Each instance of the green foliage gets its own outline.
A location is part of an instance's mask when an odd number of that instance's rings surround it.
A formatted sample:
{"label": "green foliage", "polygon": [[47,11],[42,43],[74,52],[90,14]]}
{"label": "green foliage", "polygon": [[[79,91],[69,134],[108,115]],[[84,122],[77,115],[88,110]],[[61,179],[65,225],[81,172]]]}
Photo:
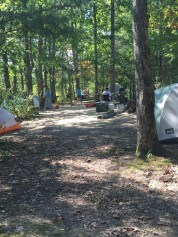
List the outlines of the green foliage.
{"label": "green foliage", "polygon": [[33,106],[32,96],[26,97],[24,93],[23,92],[13,93],[10,91],[8,91],[5,96],[3,101],[2,106],[3,107],[8,110],[15,115],[20,118],[22,118],[22,119],[31,117],[34,113],[35,112]]}
{"label": "green foliage", "polygon": [[6,90],[5,89],[0,87],[0,104],[2,104],[6,95]]}
{"label": "green foliage", "polygon": [[[30,62],[33,85],[33,90],[38,87],[38,70],[39,61],[46,68],[48,85],[50,84],[52,67],[54,65],[56,73],[55,78],[57,96],[64,97],[69,86],[68,71],[70,70],[74,71],[73,59],[69,59],[68,52],[74,49],[78,57],[78,71],[80,75],[81,88],[87,86],[90,90],[94,92],[94,67],[82,68],[82,62],[90,62],[94,65],[93,15],[93,5],[94,1],[84,0],[62,0],[58,1],[50,0],[34,0],[22,1],[4,0],[0,7],[1,14],[0,21],[0,50],[1,56],[4,49],[7,49],[9,77],[13,88],[15,74],[17,77],[17,90],[26,90],[27,84],[25,59],[26,55],[24,40],[24,32],[26,29],[29,43]],[[148,0],[149,12],[149,34],[151,50],[152,75],[156,88],[170,83],[174,83],[178,81],[177,67],[178,57],[177,30],[177,6],[175,0],[167,0],[163,1],[159,0]],[[115,1],[115,39],[116,63],[115,67],[116,73],[116,82],[128,88],[132,88],[134,76],[133,47],[132,26],[132,1],[128,0]],[[99,91],[109,84],[110,74],[110,47],[111,35],[110,15],[111,11],[110,0],[97,0],[97,20],[98,76]],[[4,62],[0,56],[0,70],[1,76],[0,87],[0,103],[2,103],[5,91],[2,89],[4,85],[3,77],[4,69]],[[43,40],[42,49],[38,58],[38,45],[39,35]],[[52,44],[53,36],[55,40],[54,52],[53,53]],[[75,77],[72,83],[75,91]],[[64,80],[61,79],[62,75],[62,70]]]}

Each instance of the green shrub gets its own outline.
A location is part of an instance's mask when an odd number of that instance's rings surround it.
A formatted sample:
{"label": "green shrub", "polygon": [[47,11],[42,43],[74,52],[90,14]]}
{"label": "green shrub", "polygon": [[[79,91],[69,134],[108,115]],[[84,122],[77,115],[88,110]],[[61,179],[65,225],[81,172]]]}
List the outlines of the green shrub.
{"label": "green shrub", "polygon": [[33,107],[33,101],[32,96],[27,97],[25,94],[26,93],[20,92],[14,93],[10,91],[8,91],[4,97],[4,102],[3,100],[2,107],[3,107],[18,117],[23,119],[31,117],[35,111]]}

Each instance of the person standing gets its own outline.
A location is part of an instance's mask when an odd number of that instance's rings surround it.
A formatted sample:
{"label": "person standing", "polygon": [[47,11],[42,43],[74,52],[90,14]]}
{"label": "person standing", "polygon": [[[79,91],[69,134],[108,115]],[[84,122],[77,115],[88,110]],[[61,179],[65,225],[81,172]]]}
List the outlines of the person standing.
{"label": "person standing", "polygon": [[44,95],[45,101],[44,110],[49,109],[53,110],[54,108],[53,104],[52,106],[51,98],[51,94],[49,89],[48,86],[45,86],[45,91]]}

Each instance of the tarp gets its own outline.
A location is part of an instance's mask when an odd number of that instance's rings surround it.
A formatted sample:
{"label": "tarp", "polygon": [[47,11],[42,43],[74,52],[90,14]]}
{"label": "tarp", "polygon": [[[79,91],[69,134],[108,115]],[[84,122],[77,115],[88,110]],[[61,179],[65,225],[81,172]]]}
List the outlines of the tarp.
{"label": "tarp", "polygon": [[[123,86],[122,86],[117,83],[115,83],[115,95],[119,94],[121,88],[123,88]],[[109,91],[111,91],[111,85],[109,85]]]}

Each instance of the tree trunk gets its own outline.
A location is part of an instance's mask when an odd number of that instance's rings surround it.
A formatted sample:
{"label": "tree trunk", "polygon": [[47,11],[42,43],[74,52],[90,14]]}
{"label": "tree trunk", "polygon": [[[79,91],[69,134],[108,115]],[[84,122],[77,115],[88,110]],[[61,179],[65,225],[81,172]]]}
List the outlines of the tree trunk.
{"label": "tree trunk", "polygon": [[97,53],[97,16],[96,18],[97,12],[97,6],[95,0],[94,2],[93,10],[94,12],[94,60],[95,76],[95,98],[97,99],[99,95],[98,94],[98,60],[97,56],[98,58]]}
{"label": "tree trunk", "polygon": [[46,61],[45,60],[44,71],[44,84],[47,85],[48,72],[46,64],[47,58],[47,41],[45,37],[44,44],[44,49]]}
{"label": "tree trunk", "polygon": [[21,67],[20,68],[21,81],[21,87],[23,91],[24,89],[24,80],[23,71]]}
{"label": "tree trunk", "polygon": [[65,86],[65,82],[64,73],[64,69],[62,65],[61,72],[61,100],[63,100],[64,96]]}
{"label": "tree trunk", "polygon": [[5,49],[2,55],[3,60],[3,64],[4,78],[5,85],[6,89],[10,89],[11,88],[9,76],[8,63],[8,61],[7,50]]}
{"label": "tree trunk", "polygon": [[65,92],[64,94],[66,86],[65,83],[64,68],[64,52],[62,49],[62,54],[61,55],[62,59],[61,66],[61,100],[63,101],[64,96]]}
{"label": "tree trunk", "polygon": [[80,89],[80,78],[78,74],[79,74],[78,61],[78,53],[76,49],[75,50],[74,45],[72,45],[73,59],[74,66],[75,76],[76,86],[76,90],[79,89]]}
{"label": "tree trunk", "polygon": [[[56,100],[56,68],[54,64],[52,65],[51,78],[51,92],[52,102],[54,103]],[[52,56],[53,60],[55,58],[56,50],[55,42],[55,38],[53,38],[52,45]]]}
{"label": "tree trunk", "polygon": [[[163,15],[163,11],[160,11],[159,16],[160,20],[159,25],[159,41],[158,58],[158,70],[157,74],[158,78],[158,82],[162,83],[160,84],[162,85],[164,81],[163,64],[163,56],[164,58],[163,51],[164,43],[163,38],[164,40],[163,29],[163,23],[164,25],[163,21],[164,17]],[[159,0],[158,5],[159,3],[158,7],[162,8],[162,0]]]}
{"label": "tree trunk", "polygon": [[[76,90],[79,89],[80,89],[80,81],[79,72],[79,68],[78,61],[79,63],[78,56],[78,40],[76,39],[72,41],[72,46],[73,62],[74,66],[75,78],[75,84]],[[72,28],[74,28],[73,24],[72,23]],[[76,25],[75,26],[76,28]]]}
{"label": "tree trunk", "polygon": [[115,93],[115,8],[114,4],[115,0],[111,0],[111,50],[110,67],[110,87],[111,93]]}
{"label": "tree trunk", "polygon": [[30,58],[30,44],[28,35],[28,31],[27,31],[24,26],[24,33],[25,49],[25,56],[24,60],[26,68],[25,74],[27,86],[27,91],[28,95],[32,93],[32,70]]}
{"label": "tree trunk", "polygon": [[48,79],[48,73],[47,68],[48,67],[44,66],[44,85],[47,85],[47,80],[48,82],[47,77]]}
{"label": "tree trunk", "polygon": [[11,58],[12,64],[12,66],[11,66],[13,74],[13,92],[16,93],[17,91],[17,72],[16,68],[17,62],[15,57],[13,57]]}
{"label": "tree trunk", "polygon": [[43,73],[42,66],[42,58],[41,60],[42,56],[41,58],[42,52],[43,40],[41,36],[39,36],[38,45],[38,95],[40,96],[40,100],[42,99],[43,95],[43,75],[42,71]]}
{"label": "tree trunk", "polygon": [[70,68],[69,67],[68,72],[69,86],[69,91],[68,95],[69,95],[70,104],[72,107],[72,72]]}
{"label": "tree trunk", "polygon": [[148,40],[148,25],[147,4],[147,0],[133,0],[133,25],[134,47],[135,70],[136,88],[137,110],[137,145],[136,156],[140,158],[144,157],[149,153],[153,154],[159,152],[160,146],[159,144],[155,126],[154,109],[154,89],[151,76],[150,57],[149,45]]}
{"label": "tree trunk", "polygon": [[13,77],[13,92],[16,93],[17,91],[17,80],[16,71]]}

